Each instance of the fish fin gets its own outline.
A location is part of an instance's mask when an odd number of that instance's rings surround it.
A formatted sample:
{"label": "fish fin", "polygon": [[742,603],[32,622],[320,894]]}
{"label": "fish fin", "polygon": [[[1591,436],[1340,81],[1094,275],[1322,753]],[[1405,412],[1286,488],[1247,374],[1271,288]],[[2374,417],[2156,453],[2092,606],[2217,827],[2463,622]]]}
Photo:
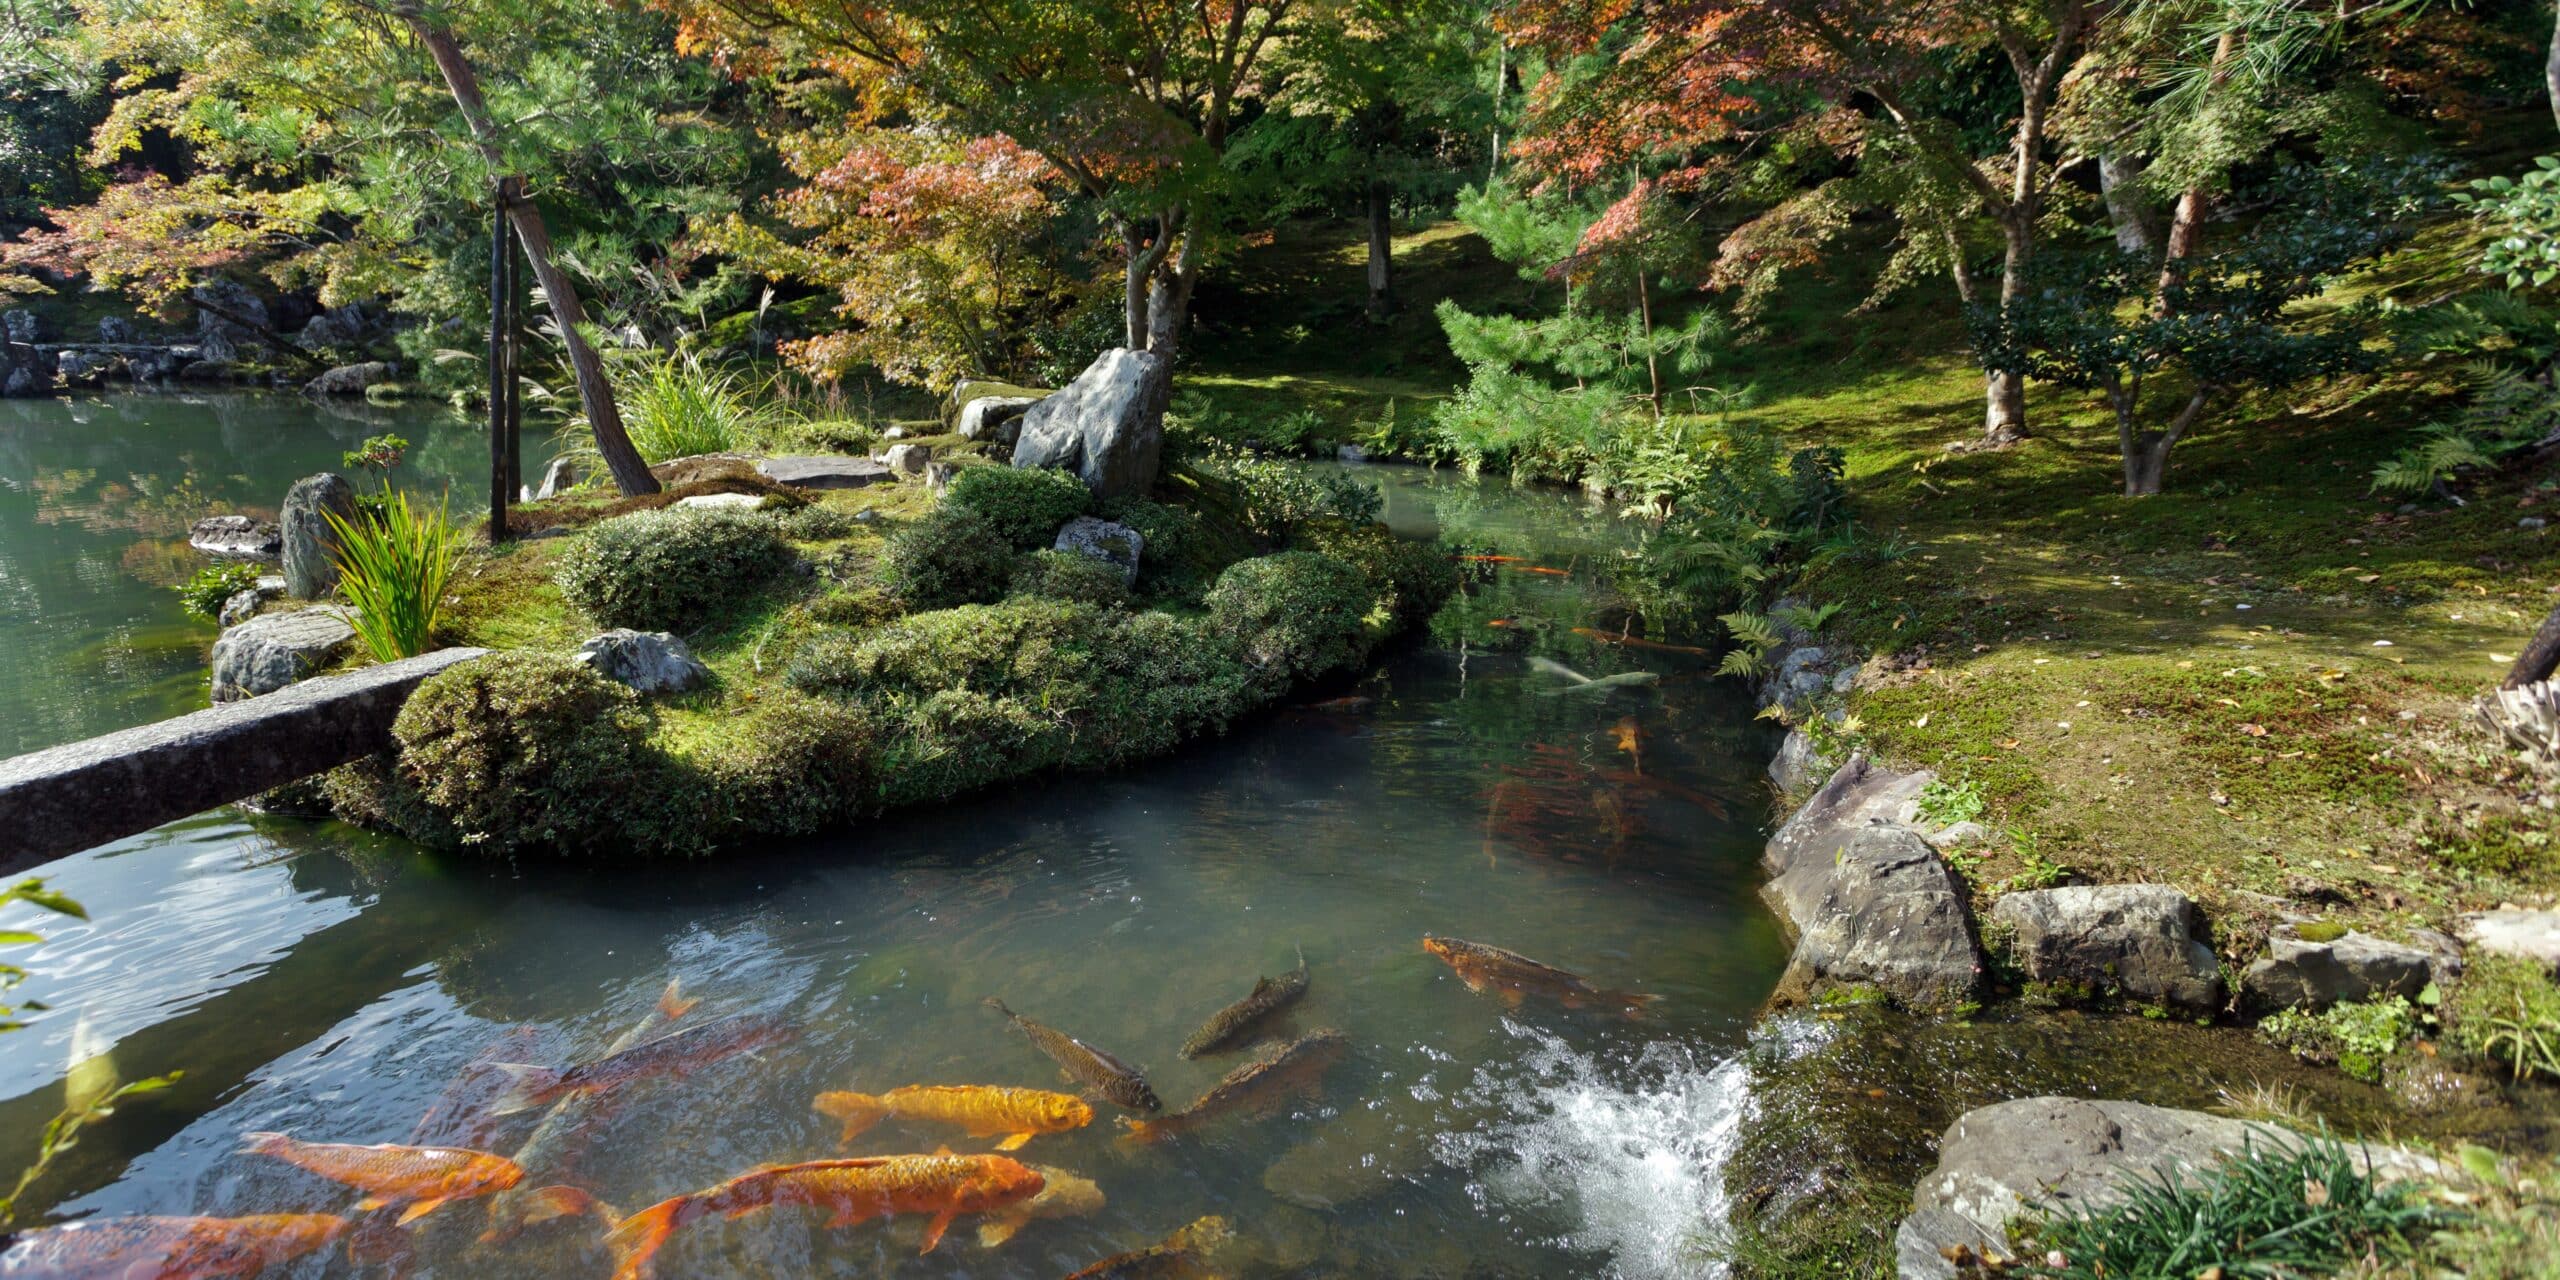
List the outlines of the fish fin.
{"label": "fish fin", "polygon": [[1146,1121],[1123,1117],[1120,1122],[1126,1129],[1120,1140],[1125,1143],[1146,1144],[1156,1142],[1169,1135],[1171,1130],[1164,1121]]}
{"label": "fish fin", "polygon": [[1480,974],[1462,971],[1458,975],[1470,991],[1481,993],[1490,989],[1488,983]]}
{"label": "fish fin", "polygon": [[981,1248],[990,1249],[1002,1246],[1015,1236],[1028,1222],[1028,1215],[1016,1212],[984,1222],[979,1226],[978,1239]]}
{"label": "fish fin", "polygon": [[1297,961],[1297,970],[1303,972],[1307,967],[1302,945],[1293,943],[1293,948],[1295,952]]}
{"label": "fish fin", "polygon": [[1505,987],[1501,991],[1501,996],[1505,1006],[1512,1008],[1518,1008],[1524,1003],[1525,995],[1522,991],[1516,988]]}
{"label": "fish fin", "polygon": [[1000,998],[994,996],[984,997],[981,1003],[986,1007],[993,1009],[1009,1019],[1018,1017]]}
{"label": "fish fin", "polygon": [[691,1196],[677,1196],[636,1212],[624,1218],[608,1232],[605,1243],[616,1255],[618,1264],[612,1280],[646,1280],[652,1274],[651,1259],[684,1219],[690,1216]]}
{"label": "fish fin", "polygon": [[813,1102],[813,1109],[844,1122],[839,1145],[849,1144],[858,1136],[879,1124],[888,1114],[888,1107],[876,1096],[851,1092],[820,1093]]}
{"label": "fish fin", "polygon": [[681,979],[670,979],[655,1007],[661,1016],[671,1022],[682,1018],[700,1003],[699,998],[684,998],[681,993]]}
{"label": "fish fin", "polygon": [[500,1116],[522,1113],[555,1099],[561,1091],[562,1073],[554,1069],[519,1063],[490,1063],[488,1068],[504,1075],[508,1081],[505,1088],[488,1108],[490,1114]]}
{"label": "fish fin", "polygon": [[1642,1020],[1646,1008],[1662,999],[1659,994],[1616,992],[1612,997],[1622,1003],[1624,1015],[1631,1020]]}
{"label": "fish fin", "polygon": [[931,1253],[937,1247],[957,1213],[957,1209],[945,1209],[934,1216],[926,1227],[920,1254]]}
{"label": "fish fin", "polygon": [[931,1154],[937,1157],[949,1157],[955,1154],[952,1148],[947,1144],[939,1144]]}
{"label": "fish fin", "polygon": [[273,1154],[291,1141],[285,1134],[269,1131],[257,1131],[242,1134],[241,1139],[244,1145],[240,1150],[245,1153]]}
{"label": "fish fin", "polygon": [[1018,1132],[1010,1135],[997,1145],[995,1149],[999,1151],[1011,1151],[1018,1150],[1033,1138],[1035,1134],[1031,1132]]}
{"label": "fish fin", "polygon": [[412,1204],[397,1217],[395,1225],[407,1225],[432,1212],[447,1202],[446,1198],[439,1197],[420,1200]]}
{"label": "fish fin", "polygon": [[360,1211],[371,1211],[387,1207],[391,1201],[380,1195],[368,1195],[358,1201],[354,1207]]}

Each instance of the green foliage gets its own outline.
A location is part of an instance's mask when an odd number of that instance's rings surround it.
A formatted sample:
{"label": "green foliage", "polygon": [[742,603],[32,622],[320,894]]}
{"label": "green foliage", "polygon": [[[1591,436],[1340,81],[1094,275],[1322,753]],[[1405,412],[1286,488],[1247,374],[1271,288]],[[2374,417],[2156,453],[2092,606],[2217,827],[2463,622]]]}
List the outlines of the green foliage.
{"label": "green foliage", "polygon": [[2466,469],[2483,469],[2560,431],[2560,392],[2551,385],[2545,368],[2560,345],[2560,317],[2510,291],[2483,291],[2414,312],[2404,327],[2401,343],[2426,358],[2452,357],[2468,398],[2462,409],[2419,428],[2420,441],[2374,467],[2371,486],[2379,493],[2416,493],[2436,489]]}
{"label": "green foliage", "polygon": [[2427,1239],[2412,1270],[2422,1276],[2459,1276],[2467,1280],[2560,1280],[2560,1167],[2541,1157],[2508,1158],[2481,1146],[2465,1144],[2456,1151],[2456,1162],[2466,1176],[2444,1195],[2463,1206],[2460,1216]]}
{"label": "green foliage", "polygon": [[[633,446],[652,464],[695,455],[735,451],[755,445],[773,419],[760,397],[735,374],[710,367],[690,352],[650,353],[617,372],[614,392]],[[581,473],[595,474],[600,466],[587,466]]]}
{"label": "green foliage", "polygon": [[408,440],[395,434],[385,434],[367,437],[357,450],[342,453],[342,464],[348,468],[364,470],[374,475],[379,483],[387,486],[390,472],[400,464],[411,446]]}
{"label": "green foliage", "polygon": [[1460,576],[1457,566],[1438,546],[1398,536],[1380,523],[1325,518],[1302,526],[1292,544],[1293,548],[1313,551],[1355,567],[1365,576],[1369,594],[1391,630],[1400,631],[1426,623],[1458,590]]}
{"label": "green foliage", "polygon": [[377,518],[347,521],[330,512],[327,517],[338,538],[334,556],[340,575],[340,589],[355,608],[351,623],[376,661],[387,662],[424,653],[434,646],[433,632],[459,558],[460,538],[441,507],[431,512],[412,504],[406,492],[387,493]]}
{"label": "green foliage", "polygon": [[185,611],[191,615],[209,620],[217,619],[223,606],[236,593],[254,588],[259,572],[257,566],[245,562],[227,561],[199,568],[188,580],[174,588]]}
{"label": "green foliage", "polygon": [[853,517],[839,507],[814,502],[783,512],[778,518],[779,527],[787,538],[805,542],[822,542],[838,540],[850,535],[857,526]]}
{"label": "green foliage", "polygon": [[943,505],[973,512],[992,528],[1005,546],[1027,550],[1050,547],[1061,525],[1092,510],[1092,494],[1072,472],[1049,468],[995,466],[975,466],[960,469],[942,498]]}
{"label": "green foliage", "polygon": [[682,630],[709,618],[724,605],[772,580],[790,563],[791,553],[772,519],[759,514],[723,510],[675,507],[631,513],[597,524],[560,556],[555,578],[567,598],[605,625],[650,630]]}
{"label": "green foliage", "polygon": [[1078,551],[1042,550],[1025,554],[1017,563],[1007,595],[1015,597],[1035,597],[1105,607],[1123,607],[1129,602],[1129,591],[1118,568]]}
{"label": "green foliage", "polygon": [[1238,648],[1250,663],[1280,686],[1345,670],[1365,659],[1371,642],[1367,619],[1373,605],[1366,573],[1351,564],[1312,552],[1290,551],[1240,562],[1223,572],[1205,597],[1212,631]]}
{"label": "green foliage", "polygon": [[2380,1184],[2343,1143],[2325,1133],[2313,1137],[2251,1142],[2239,1156],[2202,1175],[2162,1172],[2127,1182],[2121,1202],[2101,1209],[2057,1213],[2033,1228],[2028,1256],[2058,1253],[2063,1261],[2029,1266],[2031,1273],[2059,1280],[2189,1280],[2202,1274],[2263,1278],[2330,1275],[2360,1257],[2405,1257],[2417,1242],[2446,1219],[2405,1184]]}
{"label": "green foliage", "polygon": [[1273,545],[1286,543],[1301,525],[1318,520],[1374,521],[1383,505],[1383,493],[1354,475],[1340,470],[1311,469],[1238,451],[1222,451],[1198,460],[1198,469],[1233,488],[1242,522],[1251,535]]}
{"label": "green foliage", "polygon": [[632,691],[569,659],[535,652],[504,652],[439,672],[419,685],[394,723],[399,772],[437,816],[451,824],[464,847],[500,854],[539,850],[600,851],[610,846],[648,768],[641,743],[649,720]]}
{"label": "green foliage", "polygon": [[2300,1009],[2286,1009],[2261,1021],[2258,1032],[2268,1041],[2310,1061],[2335,1062],[2347,1075],[2370,1082],[2379,1080],[2384,1062],[2418,1031],[2418,1013],[2405,997],[2393,996],[2371,1002],[2338,1004],[2316,1014]]}
{"label": "green foliage", "polygon": [[1954,782],[1940,777],[1923,788],[1916,800],[1919,817],[1932,825],[1942,827],[1980,819],[1987,813],[1987,798],[1981,785],[1974,781]]}
{"label": "green foliage", "polygon": [[1099,513],[1101,517],[1134,530],[1144,541],[1136,590],[1147,599],[1196,604],[1220,571],[1251,552],[1233,532],[1214,528],[1192,509],[1143,498],[1123,497],[1105,503]]}
{"label": "green foliage", "polygon": [[760,698],[722,740],[722,750],[676,755],[657,784],[658,775],[646,774],[624,821],[626,837],[644,852],[686,854],[735,845],[752,837],[811,835],[867,810],[877,790],[878,723],[866,709],[782,689]]}
{"label": "green foliage", "polygon": [[1841,515],[1841,457],[1835,449],[1788,449],[1772,426],[1737,416],[1700,425],[1682,464],[1661,474],[1647,506],[1668,513],[1647,534],[1621,576],[1620,587],[1649,615],[1666,620],[1694,619],[1734,608],[1785,564],[1800,558]]}
{"label": "green foliage", "polygon": [[2470,959],[2446,1009],[2447,1041],[2467,1055],[2498,1063],[2520,1079],[2530,1074],[2560,1080],[2560,986],[2540,963],[2528,958],[2475,953]]}
{"label": "green foliage", "polygon": [[998,526],[969,507],[944,502],[923,518],[892,534],[880,560],[881,583],[915,610],[929,610],[994,601],[1009,587],[1018,554]]}
{"label": "green foliage", "polygon": [[2456,193],[2451,199],[2489,225],[2494,238],[2483,253],[2481,271],[2504,279],[2510,288],[2544,287],[2560,277],[2560,157],[2541,156],[2519,177],[2496,176],[2471,182],[2467,192]]}

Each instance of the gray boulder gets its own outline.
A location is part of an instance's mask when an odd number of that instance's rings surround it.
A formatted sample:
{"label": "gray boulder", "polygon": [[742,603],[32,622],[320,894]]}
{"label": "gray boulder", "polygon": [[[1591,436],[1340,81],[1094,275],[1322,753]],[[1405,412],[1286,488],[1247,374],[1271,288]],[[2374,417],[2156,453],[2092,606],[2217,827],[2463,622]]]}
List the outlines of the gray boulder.
{"label": "gray boulder", "polygon": [[929,488],[936,493],[945,491],[958,472],[956,468],[951,462],[934,461],[926,464],[924,471],[924,478]]}
{"label": "gray boulder", "polygon": [[110,345],[127,345],[141,342],[140,330],[132,321],[123,317],[109,316],[99,319],[98,326],[101,341]]}
{"label": "gray boulder", "polygon": [[253,586],[234,593],[224,603],[218,613],[218,626],[225,630],[240,625],[256,615],[266,601],[282,595],[285,589],[281,575],[261,575]]}
{"label": "gray boulder", "polygon": [[334,367],[311,379],[302,386],[303,394],[316,397],[361,395],[370,387],[392,381],[399,371],[394,363],[379,361],[369,361]]}
{"label": "gray boulder", "polygon": [[339,655],[355,637],[355,631],[340,611],[330,607],[316,607],[255,617],[227,629],[214,643],[212,658],[212,700],[223,703],[269,693],[305,678]]}
{"label": "gray boulder", "polygon": [[38,318],[31,310],[13,309],[0,313],[0,336],[13,343],[33,344],[39,341],[40,329]]}
{"label": "gray boulder", "polygon": [[1011,463],[1018,467],[1052,467],[1073,470],[1098,497],[1143,496],[1155,482],[1162,454],[1162,421],[1169,380],[1164,358],[1154,353],[1115,348],[1105,352],[1065,388],[1037,402],[1024,412]]}
{"label": "gray boulder", "polygon": [[[179,381],[195,383],[226,383],[236,380],[239,374],[238,366],[232,357],[199,359],[185,364],[179,370],[177,376]],[[205,350],[212,350],[209,344]]]}
{"label": "gray boulder", "polygon": [[1796,872],[1826,868],[1849,836],[1871,825],[1911,822],[1919,795],[1936,777],[1927,769],[1906,774],[1877,765],[1861,754],[1843,765],[1781,826],[1764,848],[1763,865],[1778,881]]}
{"label": "gray boulder", "polygon": [[939,415],[944,422],[957,426],[970,403],[982,398],[1001,397],[1035,400],[1048,393],[1045,389],[1008,383],[991,379],[971,378],[955,383],[939,407]]}
{"label": "gray boulder", "polygon": [[754,469],[768,480],[793,487],[812,489],[852,489],[893,480],[897,473],[886,463],[867,458],[833,455],[816,455],[770,458],[759,461]]}
{"label": "gray boulder", "polygon": [[1782,1002],[1804,1001],[1840,987],[1874,987],[1910,1009],[1938,1009],[1965,1003],[1978,992],[1983,966],[1965,903],[1965,886],[1933,849],[1907,826],[1876,826],[1854,833],[1840,847],[1835,865],[1814,884],[1798,883],[1792,915],[1801,924],[1797,943],[1774,997]]}
{"label": "gray boulder", "polygon": [[189,544],[192,549],[205,554],[231,558],[273,560],[280,556],[282,548],[281,532],[276,526],[246,515],[228,514],[205,517],[197,521],[190,529]]}
{"label": "gray boulder", "polygon": [[190,357],[182,354],[175,347],[155,346],[128,354],[126,361],[128,373],[139,382],[162,382],[171,379]]}
{"label": "gray boulder", "polygon": [[679,638],[669,633],[651,633],[614,628],[583,641],[573,660],[591,667],[600,674],[644,694],[679,693],[698,688],[709,679],[709,671]]}
{"label": "gray boulder", "polygon": [[334,589],[340,575],[334,558],[340,541],[326,518],[334,514],[341,522],[353,520],[356,511],[354,486],[335,473],[321,473],[296,482],[288,492],[281,508],[281,560],[289,594],[300,599],[314,599]]}
{"label": "gray boulder", "polygon": [[731,509],[755,510],[761,507],[764,501],[763,495],[744,493],[713,493],[690,495],[679,500],[675,505],[686,508]]}
{"label": "gray boulder", "polygon": [[[2015,1100],[1977,1109],[1960,1117],[1941,1139],[1939,1166],[1915,1188],[1912,1213],[1896,1233],[1896,1254],[1902,1280],[1949,1280],[1958,1274],[1950,1252],[2007,1255],[2006,1231],[2012,1219],[2035,1204],[2059,1211],[2098,1209],[2120,1201],[2127,1180],[2156,1175],[2193,1176],[2253,1147],[2291,1146],[2304,1140],[2290,1131],[2220,1116],[2129,1102],[2047,1096]],[[2377,1180],[2396,1181],[2439,1176],[2444,1171],[2435,1161],[2398,1148],[2350,1144],[2349,1149]]]}
{"label": "gray boulder", "polygon": [[550,500],[575,487],[580,479],[573,459],[564,456],[553,459],[545,468],[536,488],[530,493],[531,500],[540,501]]}
{"label": "gray boulder", "polygon": [[1145,540],[1136,530],[1123,525],[1088,516],[1078,516],[1061,526],[1053,545],[1054,550],[1076,552],[1109,565],[1118,571],[1125,584],[1135,584]]}
{"label": "gray boulder", "polygon": [[1353,443],[1346,443],[1338,446],[1336,450],[1336,460],[1348,464],[1360,464],[1370,462],[1370,454],[1363,446]]}
{"label": "gray boulder", "polygon": [[2560,910],[2527,910],[2510,906],[2465,917],[2460,929],[2462,939],[2482,954],[2519,957],[2535,961],[2551,972],[2560,973]]}
{"label": "gray boulder", "polygon": [[2189,1014],[2208,1014],[2220,1008],[2225,988],[2203,913],[2182,893],[2168,886],[2138,884],[2070,887],[2007,893],[1993,907],[1991,917],[2014,936],[2013,960],[2032,981],[2081,988],[2094,995],[2117,994],[2140,1003],[2156,1003]]}
{"label": "gray boulder", "polygon": [[293,336],[294,344],[308,350],[336,347],[353,347],[361,344],[370,328],[370,321],[360,304],[352,303],[317,314]]}
{"label": "gray boulder", "polygon": [[933,457],[932,446],[916,444],[896,444],[887,449],[882,460],[894,471],[903,475],[920,475]]}
{"label": "gray boulder", "polygon": [[1832,765],[1820,755],[1810,735],[1800,727],[1789,729],[1766,771],[1772,783],[1780,792],[1790,795],[1801,794],[1819,785]]}
{"label": "gray boulder", "polygon": [[2361,1002],[2395,995],[2414,999],[2440,975],[2449,978],[2458,971],[2458,960],[2444,958],[2435,947],[2395,943],[2350,930],[2335,938],[2305,939],[2300,931],[2311,926],[2288,924],[2278,926],[2269,937],[2268,954],[2251,964],[2240,979],[2246,1005],[2254,1012],[2265,1013],[2293,1007],[2318,1012],[2336,1004]]}
{"label": "gray boulder", "polygon": [[957,416],[957,433],[965,440],[1011,446],[1017,440],[1023,414],[1038,400],[1034,397],[991,394],[976,397],[962,405]]}
{"label": "gray boulder", "polygon": [[217,277],[190,288],[188,295],[197,308],[199,342],[205,346],[205,359],[235,360],[236,355],[214,353],[236,351],[237,346],[261,344],[273,324],[266,304],[252,290],[236,281]]}
{"label": "gray boulder", "polygon": [[56,376],[65,386],[94,387],[104,383],[110,364],[109,358],[77,350],[63,350],[56,353]]}

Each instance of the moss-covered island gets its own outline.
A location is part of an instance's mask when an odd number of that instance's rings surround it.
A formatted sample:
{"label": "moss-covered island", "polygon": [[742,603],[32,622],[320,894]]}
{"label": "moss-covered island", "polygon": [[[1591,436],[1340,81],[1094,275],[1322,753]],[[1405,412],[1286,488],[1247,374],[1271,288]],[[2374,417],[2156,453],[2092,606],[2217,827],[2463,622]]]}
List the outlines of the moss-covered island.
{"label": "moss-covered island", "polygon": [[[470,550],[456,578],[444,639],[499,651],[423,684],[397,721],[395,752],[332,773],[320,786],[335,813],[438,847],[493,853],[706,855],[756,837],[804,835],[883,810],[938,802],[1044,772],[1103,768],[1163,754],[1308,686],[1358,670],[1382,646],[1426,620],[1458,583],[1447,557],[1377,526],[1369,490],[1264,471],[1236,480],[1208,468],[1173,467],[1150,496],[1099,501],[1070,473],[966,459],[939,493],[921,477],[829,491],[772,484],[746,458],[678,464],[687,480],[639,502],[578,493],[515,513],[535,537]],[[582,641],[607,627],[672,634],[697,657],[707,677],[685,692],[643,696],[576,658]],[[1053,548],[1062,525],[1089,517],[1140,542],[1133,576],[1099,554]]]}

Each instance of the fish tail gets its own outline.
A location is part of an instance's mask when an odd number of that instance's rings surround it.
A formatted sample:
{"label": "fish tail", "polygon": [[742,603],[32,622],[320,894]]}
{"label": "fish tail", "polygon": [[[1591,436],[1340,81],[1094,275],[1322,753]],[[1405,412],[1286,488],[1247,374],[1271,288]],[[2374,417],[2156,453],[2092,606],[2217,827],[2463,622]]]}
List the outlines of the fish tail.
{"label": "fish tail", "polygon": [[699,998],[686,998],[681,993],[681,979],[670,979],[655,1007],[662,1017],[671,1022],[682,1018],[700,1003]]}
{"label": "fish tail", "polygon": [[618,1260],[613,1280],[646,1280],[652,1273],[650,1260],[680,1226],[699,1214],[699,1210],[692,1196],[679,1195],[622,1218],[607,1234],[605,1243]]}
{"label": "fish tail", "polygon": [[1610,997],[1621,1005],[1625,1016],[1631,1020],[1642,1020],[1647,1007],[1659,1001],[1661,997],[1657,994],[1621,992],[1612,992]]}
{"label": "fish tail", "polygon": [[853,1092],[822,1093],[813,1104],[814,1110],[843,1122],[840,1144],[850,1144],[853,1139],[879,1124],[888,1115],[888,1106],[878,1096]]}
{"label": "fish tail", "polygon": [[1298,969],[1302,971],[1306,969],[1306,962],[1302,944],[1293,943],[1293,949],[1296,955]]}
{"label": "fish tail", "polygon": [[1018,1016],[999,997],[989,996],[982,1000],[983,1005],[1010,1019]]}
{"label": "fish tail", "polygon": [[489,1067],[507,1077],[507,1086],[489,1107],[490,1114],[503,1116],[527,1111],[555,1099],[561,1092],[562,1073],[553,1069],[518,1063],[491,1063]]}

